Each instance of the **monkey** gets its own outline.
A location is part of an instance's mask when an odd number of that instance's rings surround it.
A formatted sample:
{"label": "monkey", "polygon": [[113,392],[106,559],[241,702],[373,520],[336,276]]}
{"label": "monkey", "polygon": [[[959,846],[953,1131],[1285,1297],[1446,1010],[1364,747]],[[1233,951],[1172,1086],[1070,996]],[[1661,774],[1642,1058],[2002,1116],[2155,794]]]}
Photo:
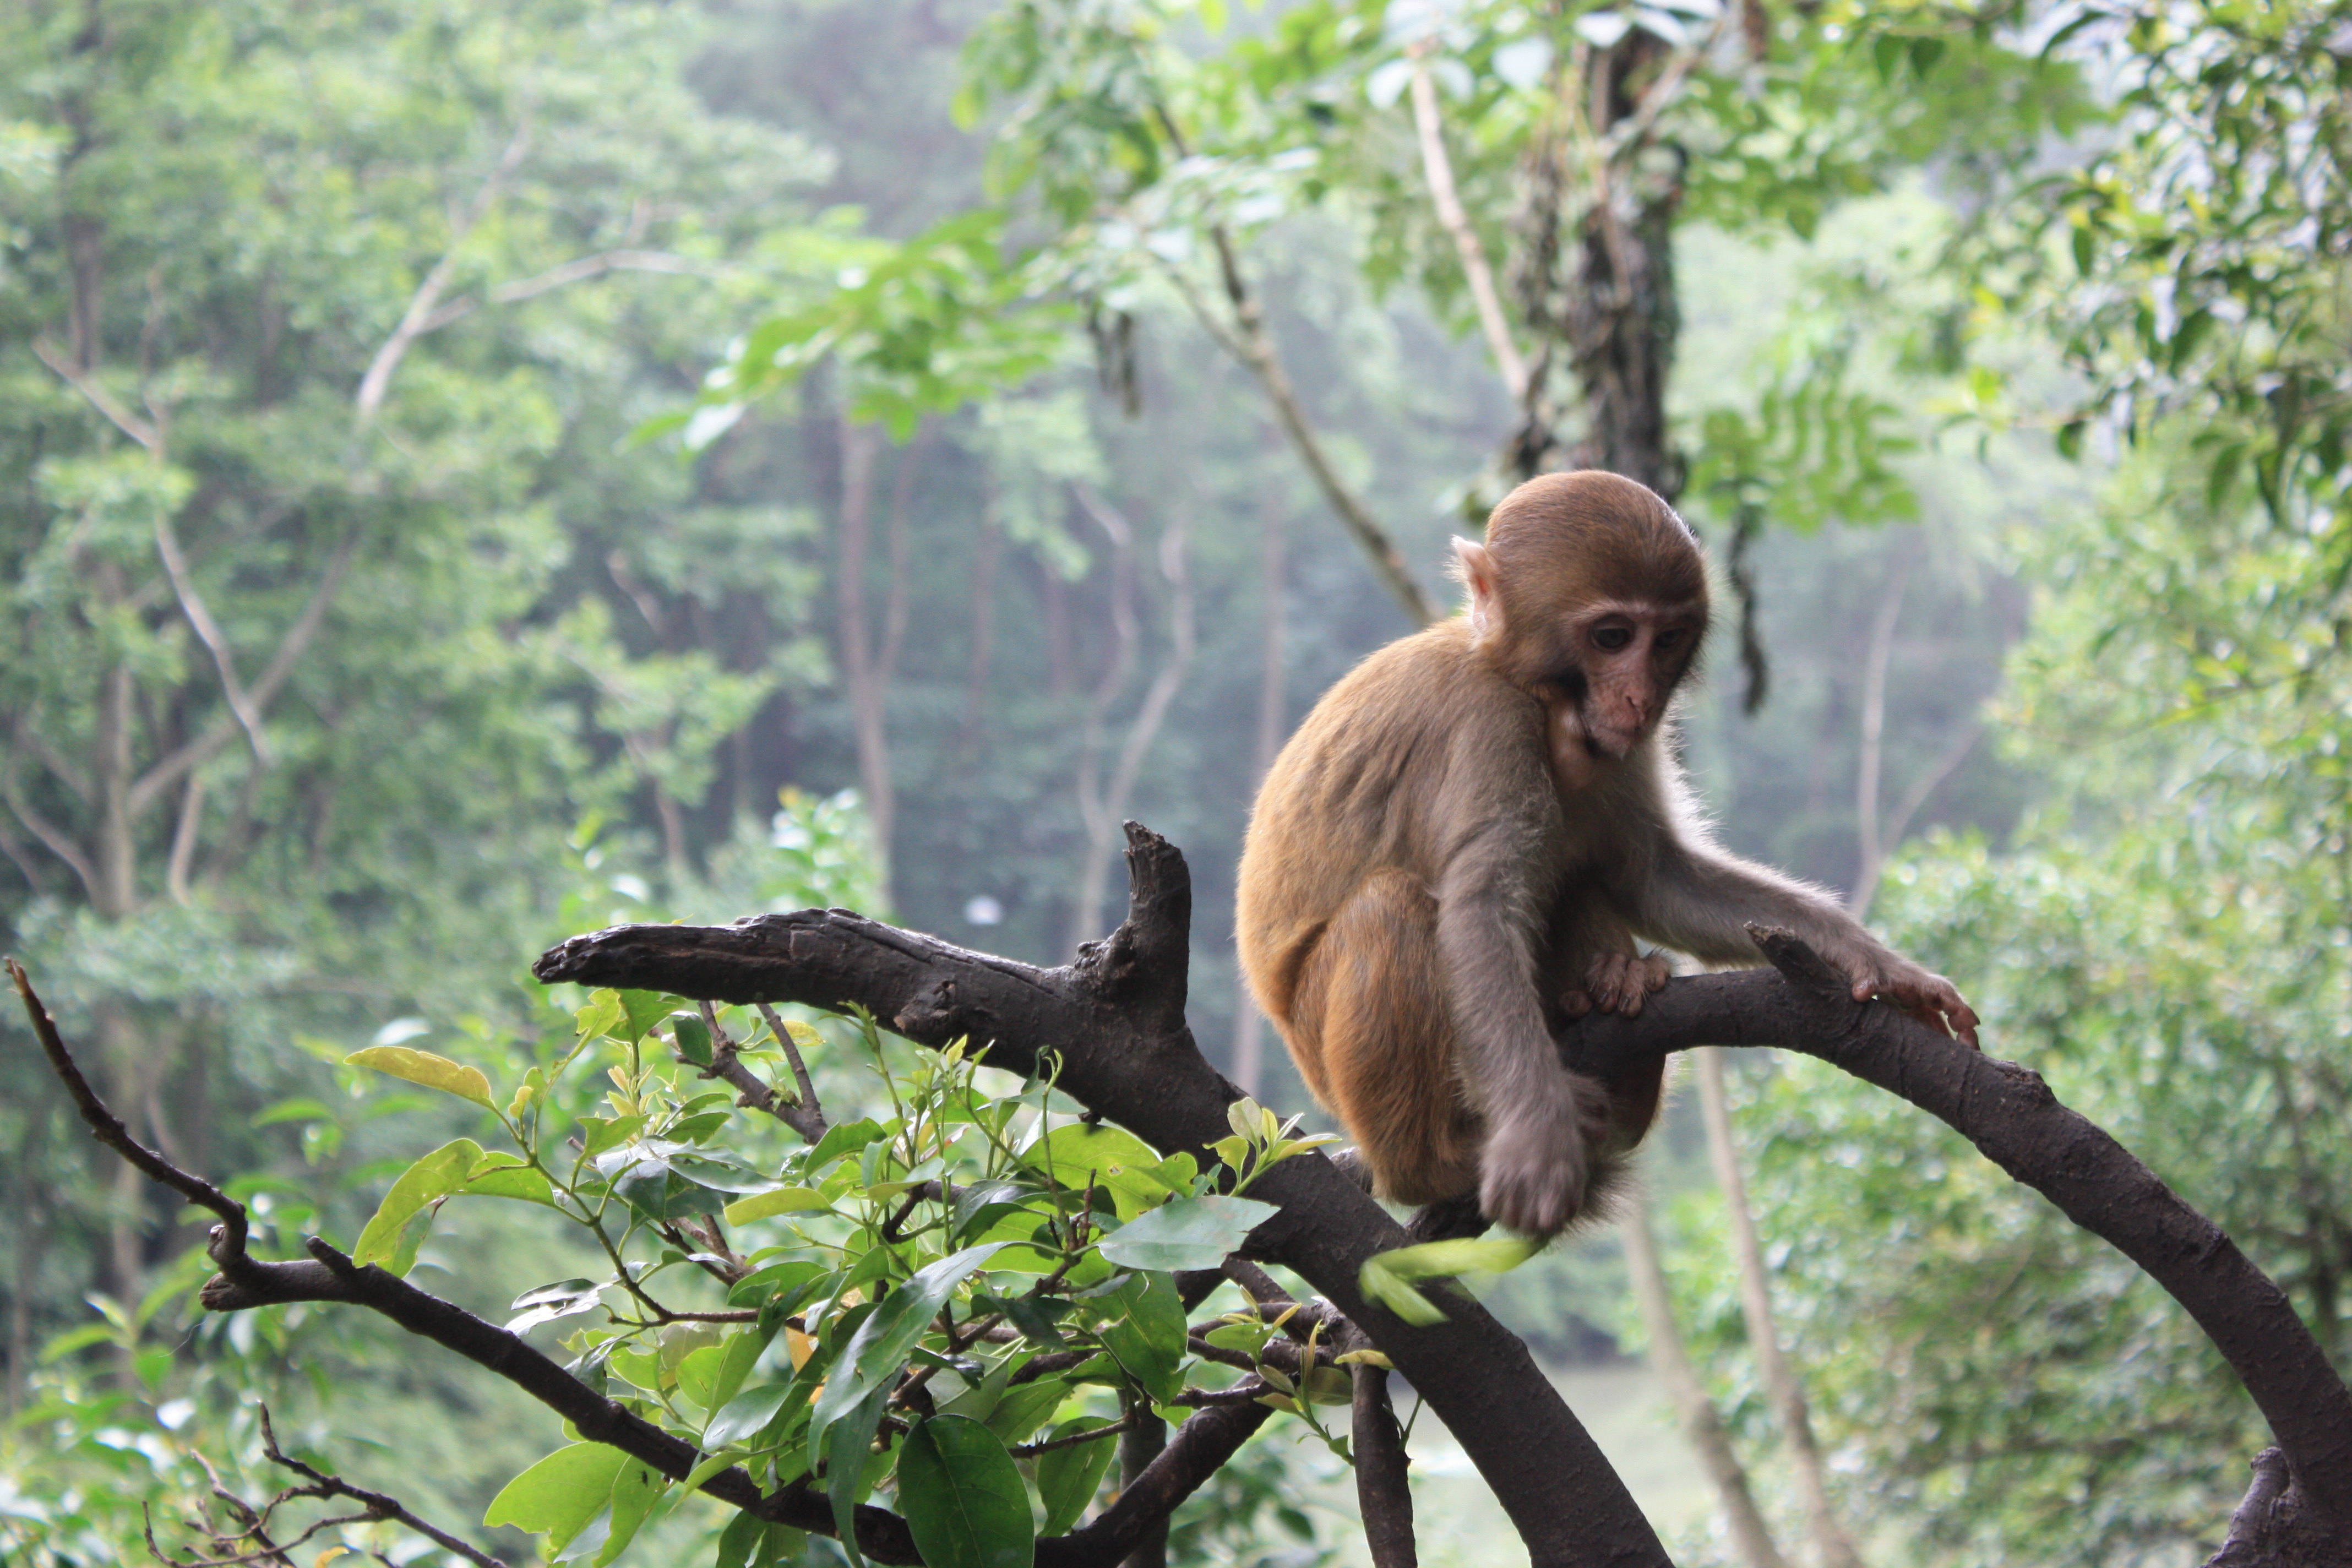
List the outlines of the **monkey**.
{"label": "monkey", "polygon": [[1974,1047],[1979,1018],[1950,983],[1881,944],[1824,891],[1731,855],[1716,844],[1675,761],[1674,695],[1697,661],[1710,616],[1706,574],[1696,534],[1662,498],[1638,482],[1598,469],[1538,476],[1495,507],[1482,543],[1454,541],[1463,612],[1375,651],[1324,695],[1275,759],[1251,812],[1237,881],[1236,937],[1244,984],[1282,1035],[1309,1089],[1353,1136],[1356,1172],[1378,1195],[1414,1206],[1475,1198],[1487,1219],[1531,1237],[1549,1237],[1596,1207],[1659,1111],[1663,1059],[1606,1084],[1566,1069],[1553,1037],[1569,1020],[1594,1011],[1633,1016],[1666,983],[1668,962],[1638,940],[1720,966],[1759,963],[1749,921],[1790,929],[1849,980],[1856,1002],[1878,997]]}

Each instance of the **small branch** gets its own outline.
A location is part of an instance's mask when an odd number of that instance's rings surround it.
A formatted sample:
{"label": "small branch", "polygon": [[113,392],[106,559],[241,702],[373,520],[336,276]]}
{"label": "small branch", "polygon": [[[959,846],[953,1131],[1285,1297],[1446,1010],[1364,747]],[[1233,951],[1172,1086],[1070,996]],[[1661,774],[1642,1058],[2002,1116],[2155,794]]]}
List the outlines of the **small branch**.
{"label": "small branch", "polygon": [[527,122],[517,130],[465,213],[457,219],[448,246],[415,292],[404,317],[371,361],[354,397],[353,433],[363,433],[373,422],[398,366],[415,340],[425,332],[454,271],[462,244],[495,202],[526,154],[530,142],[530,129]]}
{"label": "small branch", "polygon": [[111,397],[96,377],[76,364],[70,357],[59,352],[44,338],[35,337],[32,346],[37,358],[78,392],[110,422],[152,456],[160,459],[164,452],[160,428],[134,415]]}
{"label": "small branch", "polygon": [[1388,1369],[1370,1364],[1352,1365],[1352,1443],[1360,1511],[1374,1568],[1417,1568],[1412,1505],[1403,1436],[1390,1397]]}
{"label": "small branch", "polygon": [[[320,582],[264,670],[249,689],[250,703],[257,716],[265,712],[319,630],[355,557],[361,538],[355,531],[341,541]],[[129,789],[129,810],[135,818],[150,808],[163,793],[229,744],[241,731],[238,723],[220,723],[149,768]]]}
{"label": "small branch", "polygon": [[615,271],[631,270],[676,275],[717,277],[725,270],[668,253],[626,248],[618,248],[577,258],[523,279],[499,286],[489,290],[486,301],[465,297],[440,306],[425,316],[415,335],[421,337],[475,313],[486,303],[496,305],[516,303],[572,284],[591,280]]}
{"label": "small branch", "polygon": [[768,1003],[761,1002],[757,1008],[788,1062],[800,1094],[800,1109],[814,1125],[814,1132],[803,1131],[812,1143],[821,1138],[827,1125],[813,1080],[791,1033]]}
{"label": "small branch", "polygon": [[136,1141],[89,1083],[61,1037],[53,1017],[34,991],[25,969],[13,957],[3,960],[48,1062],[95,1138],[151,1180],[173,1190],[193,1205],[209,1209],[223,1222],[215,1234],[215,1250],[242,1258],[248,1235],[246,1209],[209,1183],[184,1172]]}
{"label": "small branch", "polygon": [[1513,341],[1485,248],[1460,200],[1444,138],[1440,105],[1427,58],[1435,40],[1427,38],[1412,46],[1413,68],[1411,92],[1423,171],[1438,219],[1454,241],[1489,351],[1515,405],[1526,396],[1528,380],[1527,363]]}
{"label": "small branch", "polygon": [[340,1496],[360,1503],[368,1510],[362,1518],[372,1521],[390,1520],[397,1522],[481,1568],[505,1568],[504,1563],[418,1517],[399,1501],[386,1494],[366,1490],[283,1453],[278,1443],[266,1404],[257,1407],[265,1454],[270,1460],[306,1478],[312,1485],[299,1491],[312,1496]]}
{"label": "small branch", "polygon": [[64,829],[52,822],[25,799],[11,772],[0,771],[0,798],[5,798],[12,812],[46,847],[73,871],[94,900],[100,883],[95,865]]}
{"label": "small branch", "polygon": [[246,735],[257,763],[265,769],[271,764],[271,757],[261,730],[261,716],[237,676],[229,642],[196,589],[184,552],[168,516],[157,515],[154,531],[159,556],[183,614],[211,656],[231,711]]}

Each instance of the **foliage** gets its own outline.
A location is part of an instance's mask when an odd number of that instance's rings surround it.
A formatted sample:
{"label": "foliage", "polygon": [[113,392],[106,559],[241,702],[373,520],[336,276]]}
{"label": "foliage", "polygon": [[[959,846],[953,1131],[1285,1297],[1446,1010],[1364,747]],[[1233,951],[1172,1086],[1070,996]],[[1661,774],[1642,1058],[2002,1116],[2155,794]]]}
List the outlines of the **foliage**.
{"label": "foliage", "polygon": [[[405,1046],[355,1052],[350,1063],[455,1097],[504,1148],[459,1138],[418,1158],[394,1179],[352,1248],[353,1260],[406,1275],[445,1210],[492,1198],[541,1209],[577,1228],[600,1268],[517,1294],[506,1327],[524,1334],[555,1323],[572,1373],[701,1450],[700,1477],[741,1463],[762,1486],[820,1485],[841,1522],[874,1489],[890,1490],[930,1563],[1025,1563],[1037,1534],[1066,1531],[1090,1504],[1118,1433],[1143,1420],[1179,1419],[1237,1384],[1231,1367],[1194,1355],[1193,1331],[1219,1351],[1254,1358],[1282,1328],[1249,1310],[1191,1330],[1172,1271],[1216,1268],[1273,1206],[1218,1191],[1247,1177],[1150,1149],[1130,1134],[1054,1111],[1049,1079],[990,1096],[963,1045],[901,1059],[866,1017],[841,1030],[877,1075],[887,1110],[826,1127],[814,1143],[777,1153],[780,1126],[710,1079],[777,1066],[824,1042],[809,1023],[697,1011],[651,993],[597,991],[578,1011],[573,1029],[542,1038],[530,1068],[493,1082],[480,1068]],[[607,1564],[693,1495],[610,1447],[573,1441],[528,1467],[490,1500],[484,1521],[541,1536],[551,1559]],[[1308,1336],[1295,1373],[1263,1364],[1236,1394],[1315,1419],[1315,1402],[1347,1404],[1351,1384]],[[796,1560],[797,1534],[740,1519],[715,1529],[722,1565]],[[1243,1101],[1234,1118],[1250,1174],[1307,1146],[1259,1137],[1261,1110]],[[122,1432],[120,1443],[150,1459],[149,1487],[189,1484],[186,1451]],[[27,1547],[62,1552],[81,1520],[52,1516],[26,1527]],[[773,1090],[790,1099],[795,1079],[779,1073]]]}

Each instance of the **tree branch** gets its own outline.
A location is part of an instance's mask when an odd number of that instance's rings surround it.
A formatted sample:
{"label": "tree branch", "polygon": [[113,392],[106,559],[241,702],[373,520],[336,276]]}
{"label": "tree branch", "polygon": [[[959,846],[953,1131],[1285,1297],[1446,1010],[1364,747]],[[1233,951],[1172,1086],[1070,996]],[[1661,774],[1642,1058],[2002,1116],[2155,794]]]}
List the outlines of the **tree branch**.
{"label": "tree branch", "polygon": [[[360,539],[355,531],[341,541],[320,580],[259,678],[249,689],[248,696],[256,715],[264,714],[323,623],[326,615],[356,555]],[[128,791],[128,811],[134,818],[145,812],[163,792],[230,743],[239,732],[238,724],[218,723],[149,768]]]}
{"label": "tree branch", "polygon": [[257,763],[266,769],[272,761],[261,730],[261,716],[236,674],[232,650],[226,637],[196,589],[184,552],[168,516],[158,514],[154,530],[158,552],[174,595],[184,616],[212,658],[232,714],[246,735]]}
{"label": "tree branch", "polygon": [[2282,1290],[2215,1225],[2186,1203],[2108,1133],[2060,1102],[2037,1072],[1961,1047],[1883,1004],[1852,1002],[1846,984],[1811,950],[1784,931],[1751,926],[1750,933],[1780,973],[1750,970],[1671,980],[1635,1019],[1591,1015],[1562,1032],[1562,1058],[1573,1069],[1608,1078],[1654,1056],[1701,1044],[1783,1047],[1814,1056],[1910,1101],[1951,1125],[2011,1177],[2040,1191],[2074,1222],[2116,1246],[2166,1289],[2212,1339],[2262,1411],[2290,1462],[2312,1529],[2344,1532],[2340,1551],[2352,1552],[2352,1394]]}
{"label": "tree branch", "polygon": [[493,205],[529,150],[531,131],[527,121],[519,127],[466,211],[456,220],[448,246],[415,292],[402,320],[372,359],[354,397],[353,432],[360,435],[372,426],[402,360],[415,339],[424,334],[452,274],[464,241]]}
{"label": "tree branch", "polygon": [[[561,1415],[583,1440],[613,1446],[673,1479],[683,1479],[702,1458],[697,1448],[593,1391],[525,1341],[375,1266],[362,1267],[319,1237],[305,1238],[310,1261],[263,1261],[248,1256],[247,1211],[220,1190],[140,1144],[92,1089],[15,959],[5,960],[50,1064],[97,1138],[143,1174],[221,1216],[207,1250],[221,1273],[204,1286],[199,1301],[209,1310],[230,1311],[298,1301],[362,1305],[503,1377]],[[1218,1402],[1198,1411],[1111,1506],[1081,1530],[1037,1542],[1036,1568],[1108,1568],[1217,1470],[1272,1413],[1263,1405]],[[830,1501],[802,1481],[764,1496],[742,1467],[707,1478],[701,1490],[754,1516],[822,1534],[837,1533]],[[905,1520],[882,1509],[860,1504],[854,1521],[864,1554],[884,1564],[921,1564]],[[395,1502],[336,1482],[338,1492],[374,1507]],[[442,1541],[431,1528],[405,1517],[403,1521]],[[477,1556],[454,1541],[442,1543]]]}
{"label": "tree branch", "polygon": [[1454,241],[1487,345],[1515,405],[1526,398],[1528,379],[1527,363],[1513,340],[1484,247],[1460,200],[1444,137],[1440,106],[1427,58],[1435,39],[1423,39],[1410,50],[1414,61],[1411,94],[1424,175],[1438,218]]}
{"label": "tree branch", "polygon": [[[724,928],[635,925],[572,938],[541,956],[533,971],[544,981],[653,989],[733,1003],[790,1001],[835,1010],[863,1005],[901,1036],[936,1049],[962,1036],[989,1045],[991,1064],[1027,1072],[1050,1050],[1059,1061],[1058,1089],[1163,1150],[1199,1150],[1230,1132],[1224,1107],[1239,1094],[1202,1058],[1183,1021],[1192,886],[1181,853],[1134,824],[1129,826],[1129,917],[1108,940],[1083,945],[1074,964],[1046,970],[982,953],[838,910],[758,916]],[[1450,1303],[1448,1322],[1411,1327],[1361,1296],[1357,1276],[1365,1258],[1405,1243],[1406,1232],[1319,1153],[1276,1165],[1251,1190],[1282,1210],[1250,1237],[1246,1255],[1290,1267],[1373,1339],[1458,1438],[1512,1517],[1536,1564],[1666,1564],[1666,1554],[1631,1495],[1520,1342],[1475,1303]],[[1194,1429],[1226,1412],[1210,1410],[1187,1422],[1159,1463],[1189,1464]]]}

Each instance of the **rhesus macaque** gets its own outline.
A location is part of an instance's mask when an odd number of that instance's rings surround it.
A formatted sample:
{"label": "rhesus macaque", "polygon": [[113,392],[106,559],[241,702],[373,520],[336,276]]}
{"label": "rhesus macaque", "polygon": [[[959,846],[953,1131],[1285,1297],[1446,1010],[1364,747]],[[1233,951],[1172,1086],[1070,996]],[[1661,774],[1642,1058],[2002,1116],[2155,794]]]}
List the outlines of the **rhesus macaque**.
{"label": "rhesus macaque", "polygon": [[1379,1194],[1414,1205],[1476,1195],[1486,1217],[1528,1236],[1551,1236],[1584,1212],[1657,1115],[1663,1062],[1605,1084],[1565,1069],[1553,1031],[1592,1009],[1633,1015],[1666,982],[1666,961],[1636,948],[1637,936],[1712,963],[1759,963],[1748,921],[1790,928],[1852,981],[1856,1000],[1879,997],[1973,1046],[1978,1017],[1948,982],[1889,951],[1822,891],[1729,855],[1711,841],[1673,755],[1668,710],[1708,626],[1707,584],[1696,535],[1664,500],[1641,484],[1600,470],[1542,476],[1519,487],[1493,511],[1484,545],[1455,540],[1465,613],[1378,650],[1327,693],[1277,757],[1257,797],[1240,870],[1237,930],[1244,977],[1314,1092],[1355,1138],[1360,1169]]}

